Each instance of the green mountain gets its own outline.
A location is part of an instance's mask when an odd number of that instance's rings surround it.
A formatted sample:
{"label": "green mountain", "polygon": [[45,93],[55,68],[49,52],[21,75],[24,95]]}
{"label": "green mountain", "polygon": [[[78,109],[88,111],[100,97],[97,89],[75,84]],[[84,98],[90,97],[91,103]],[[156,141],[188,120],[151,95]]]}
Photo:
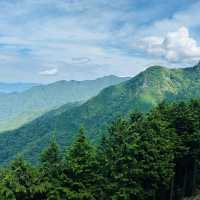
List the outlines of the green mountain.
{"label": "green mountain", "polygon": [[55,115],[55,111],[50,112],[28,124],[14,131],[4,133],[0,135],[0,158],[2,163],[4,163],[11,159],[18,153],[22,153],[29,159],[34,161],[38,154],[47,144],[52,133],[56,135],[58,142],[61,146],[70,144],[74,138],[80,125],[84,125],[87,131],[89,138],[96,142],[102,135],[109,123],[117,117],[121,115],[127,115],[132,110],[147,111],[164,100],[172,101],[185,100],[192,98],[200,98],[200,64],[199,64],[191,68],[177,69],[170,69],[159,66],[154,66],[149,68],[135,77],[127,81],[114,86],[111,86],[105,89],[98,95],[92,98],[83,104]]}
{"label": "green mountain", "polygon": [[6,94],[4,93],[0,93],[0,131],[10,130],[17,128],[24,124],[33,120],[46,112],[59,107],[67,103],[85,101],[94,96],[98,94],[103,88],[119,83],[128,79],[124,77],[125,78],[117,77],[112,75],[108,76],[94,80],[80,81],[60,81],[47,85],[39,85],[32,88],[23,92],[18,92]]}

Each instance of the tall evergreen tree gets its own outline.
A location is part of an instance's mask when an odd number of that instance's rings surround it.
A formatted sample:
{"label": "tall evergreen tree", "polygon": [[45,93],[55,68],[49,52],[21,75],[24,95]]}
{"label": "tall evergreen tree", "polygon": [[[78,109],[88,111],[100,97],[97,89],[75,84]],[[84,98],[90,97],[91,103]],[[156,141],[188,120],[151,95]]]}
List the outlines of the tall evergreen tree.
{"label": "tall evergreen tree", "polygon": [[99,169],[100,176],[103,176],[104,180],[103,184],[101,184],[102,188],[101,195],[101,199],[119,199],[123,200],[130,199],[142,199],[143,191],[141,187],[140,182],[138,178],[142,172],[139,166],[135,156],[137,153],[138,148],[137,143],[137,134],[131,135],[129,131],[129,127],[127,121],[120,119],[113,123],[109,130],[108,137],[103,139],[98,152]]}
{"label": "tall evergreen tree", "polygon": [[66,187],[70,189],[71,192],[67,191],[68,195],[72,195],[72,199],[82,200],[82,199],[86,200],[90,200],[94,199],[94,190],[96,186],[96,176],[95,172],[96,164],[95,150],[93,146],[90,144],[85,135],[84,130],[85,129],[81,128],[77,137],[77,138],[74,143],[67,151],[65,157],[64,180],[66,184]]}
{"label": "tall evergreen tree", "polygon": [[59,195],[57,191],[57,188],[59,188],[61,184],[60,181],[62,172],[62,168],[61,155],[59,147],[56,141],[56,139],[54,135],[51,139],[49,146],[41,153],[40,162],[41,160],[41,165],[39,169],[39,175],[37,180],[38,182],[38,187],[35,187],[35,190],[45,199],[59,199]]}

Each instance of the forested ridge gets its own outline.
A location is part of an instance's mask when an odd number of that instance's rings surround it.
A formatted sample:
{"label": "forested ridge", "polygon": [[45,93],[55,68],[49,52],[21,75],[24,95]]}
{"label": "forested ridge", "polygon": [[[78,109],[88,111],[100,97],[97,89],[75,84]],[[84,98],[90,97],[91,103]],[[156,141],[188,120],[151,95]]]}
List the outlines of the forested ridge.
{"label": "forested ridge", "polygon": [[27,123],[39,117],[47,112],[69,103],[81,102],[85,102],[90,98],[96,95],[103,89],[109,86],[114,85],[120,83],[129,79],[128,77],[119,77],[112,75],[108,76],[105,76],[94,80],[76,81],[75,80],[69,81],[62,80],[49,84],[36,85],[24,91],[18,92],[5,93],[1,93],[1,82],[0,85],[0,132],[8,130],[12,130],[18,128]]}
{"label": "forested ridge", "polygon": [[81,128],[77,137],[73,144],[63,153],[53,136],[49,145],[41,154],[39,165],[32,165],[25,160],[20,155],[6,167],[2,167],[0,171],[0,199],[3,200],[180,200],[185,197],[189,197],[197,192],[200,182],[199,166],[200,156],[200,100],[193,100],[189,102],[170,103],[162,103],[152,110],[145,114],[134,112],[127,118],[120,118],[112,123],[99,144],[95,146],[89,141],[85,135],[84,128]]}
{"label": "forested ridge", "polygon": [[[133,110],[137,110],[143,112],[147,112],[158,104],[163,101],[172,101],[174,102],[200,98],[200,63],[192,67],[188,68],[170,69],[159,66],[152,66],[129,80],[113,86],[104,89],[96,96],[90,99],[86,102],[74,107],[69,110],[63,107],[58,111],[46,113],[42,116],[31,122],[15,130],[6,132],[0,134],[0,164],[6,164],[15,157],[17,153],[23,154],[26,159],[32,162],[37,162],[37,159],[42,149],[46,147],[50,139],[51,132],[55,132],[55,136],[58,143],[62,149],[71,144],[75,139],[81,124],[83,124],[86,131],[86,136],[94,143],[98,143],[111,122],[121,116],[126,116]],[[63,92],[58,90],[58,94]],[[52,94],[56,96],[57,92]]]}

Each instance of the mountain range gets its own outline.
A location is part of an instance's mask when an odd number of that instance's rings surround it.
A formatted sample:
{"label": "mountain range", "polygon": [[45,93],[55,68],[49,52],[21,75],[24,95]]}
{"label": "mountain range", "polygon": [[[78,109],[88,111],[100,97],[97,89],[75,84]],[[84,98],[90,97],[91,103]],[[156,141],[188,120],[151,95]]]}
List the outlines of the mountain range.
{"label": "mountain range", "polygon": [[[26,123],[27,123],[40,116],[44,113],[68,103],[79,102],[83,102],[96,95],[104,88],[121,82],[129,79],[125,77],[117,77],[113,75],[103,77],[95,80],[77,81],[60,81],[46,85],[35,85],[31,84],[27,85],[19,84],[11,84],[10,87],[13,86],[13,91],[15,86],[16,91],[11,93],[0,93],[0,131],[11,130],[19,127]],[[17,92],[17,87],[23,89],[28,87],[33,86],[28,89],[24,91]],[[0,84],[0,90],[2,85]]]}
{"label": "mountain range", "polygon": [[19,92],[23,92],[35,86],[40,85],[36,83],[5,83],[1,82],[0,85],[0,93],[6,93]]}
{"label": "mountain range", "polygon": [[142,72],[133,78],[112,86],[105,88],[96,96],[81,104],[65,105],[61,108],[51,111],[18,129],[0,134],[0,159],[1,163],[6,163],[15,157],[17,153],[20,153],[30,160],[34,162],[36,161],[40,152],[48,143],[52,135],[55,135],[58,142],[61,146],[68,145],[73,141],[81,125],[83,125],[87,132],[87,136],[94,142],[98,142],[102,135],[106,133],[106,130],[109,124],[119,116],[127,116],[131,111],[135,110],[145,112],[163,101],[179,101],[194,98],[200,98],[200,63],[195,66],[190,68],[169,69],[161,66],[153,66]]}

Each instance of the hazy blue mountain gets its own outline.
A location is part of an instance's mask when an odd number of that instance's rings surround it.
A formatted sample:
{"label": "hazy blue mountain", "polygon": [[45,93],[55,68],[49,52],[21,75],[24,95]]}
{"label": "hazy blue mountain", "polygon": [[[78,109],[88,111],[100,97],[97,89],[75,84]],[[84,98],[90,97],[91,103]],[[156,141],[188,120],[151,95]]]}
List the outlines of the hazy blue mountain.
{"label": "hazy blue mountain", "polygon": [[87,131],[87,134],[92,141],[97,142],[105,131],[107,125],[117,117],[121,115],[126,116],[131,110],[147,111],[164,100],[174,101],[185,100],[192,98],[200,98],[200,64],[190,68],[180,69],[170,69],[159,66],[154,66],[149,68],[135,77],[129,80],[113,86],[106,88],[96,96],[81,105],[59,113],[60,112],[53,111],[16,130],[10,132],[6,132],[0,135],[0,156],[1,162],[5,162],[12,158],[19,152],[23,154],[30,160],[34,160],[38,157],[38,153],[46,146],[52,133],[55,133],[58,141],[61,146],[70,144],[73,140],[80,126],[84,125]]}
{"label": "hazy blue mountain", "polygon": [[19,92],[23,92],[35,86],[40,85],[36,83],[6,83],[0,82],[0,93],[8,93]]}
{"label": "hazy blue mountain", "polygon": [[0,93],[0,131],[10,130],[18,127],[34,119],[44,113],[51,110],[59,107],[67,103],[78,102],[83,102],[94,96],[98,94],[102,89],[111,85],[117,84],[128,79],[124,77],[125,78],[117,77],[112,75],[108,76],[94,80],[78,81],[60,81],[46,85],[41,85],[35,86],[30,89],[23,92],[17,93],[16,92],[7,94]]}

